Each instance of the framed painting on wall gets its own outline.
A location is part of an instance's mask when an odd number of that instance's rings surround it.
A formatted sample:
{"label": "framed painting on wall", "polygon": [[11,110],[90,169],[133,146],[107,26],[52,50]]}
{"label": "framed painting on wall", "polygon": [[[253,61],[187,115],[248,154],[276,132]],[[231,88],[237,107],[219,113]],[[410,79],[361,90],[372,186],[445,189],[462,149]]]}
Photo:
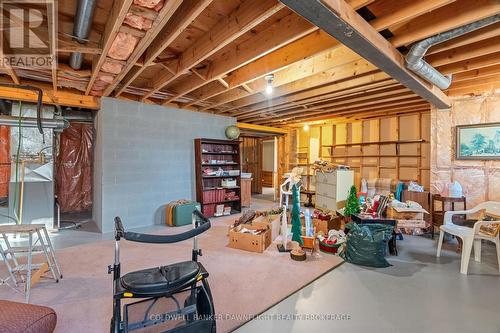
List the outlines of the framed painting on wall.
{"label": "framed painting on wall", "polygon": [[456,127],[456,142],[455,157],[459,160],[500,160],[500,123],[492,123],[469,125],[461,125]]}

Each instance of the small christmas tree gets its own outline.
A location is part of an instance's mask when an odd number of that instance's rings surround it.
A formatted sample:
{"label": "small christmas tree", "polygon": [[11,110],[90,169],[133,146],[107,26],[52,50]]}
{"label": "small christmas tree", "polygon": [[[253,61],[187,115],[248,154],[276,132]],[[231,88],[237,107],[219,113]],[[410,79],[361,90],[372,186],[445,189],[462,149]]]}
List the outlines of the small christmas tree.
{"label": "small christmas tree", "polygon": [[345,208],[344,212],[344,216],[347,217],[351,216],[352,214],[356,214],[360,212],[360,206],[359,201],[357,197],[357,190],[355,186],[353,184],[350,189],[349,195],[347,199]]}
{"label": "small christmas tree", "polygon": [[302,227],[300,219],[300,200],[298,187],[295,183],[292,188],[293,200],[293,204],[291,218],[292,230],[292,240],[298,242],[301,247],[303,245],[303,241],[301,236],[302,234]]}

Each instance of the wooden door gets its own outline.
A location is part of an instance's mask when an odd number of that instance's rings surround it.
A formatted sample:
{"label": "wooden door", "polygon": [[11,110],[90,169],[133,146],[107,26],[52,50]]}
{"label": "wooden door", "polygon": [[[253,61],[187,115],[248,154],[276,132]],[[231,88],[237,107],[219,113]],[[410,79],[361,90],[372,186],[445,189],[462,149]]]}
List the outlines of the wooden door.
{"label": "wooden door", "polygon": [[262,193],[262,179],[261,175],[262,161],[262,139],[254,137],[241,137],[241,141],[242,141],[240,150],[241,158],[241,167],[243,172],[247,172],[252,173],[252,192],[260,194]]}

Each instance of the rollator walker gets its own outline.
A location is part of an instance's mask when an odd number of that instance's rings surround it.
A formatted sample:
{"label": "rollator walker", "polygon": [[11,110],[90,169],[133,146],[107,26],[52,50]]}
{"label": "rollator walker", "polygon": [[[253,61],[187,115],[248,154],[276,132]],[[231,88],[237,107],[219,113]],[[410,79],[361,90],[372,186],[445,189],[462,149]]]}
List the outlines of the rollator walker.
{"label": "rollator walker", "polygon": [[[123,333],[136,331],[145,332],[208,332],[212,333],[216,332],[215,312],[212,296],[207,279],[209,274],[198,260],[198,256],[202,256],[201,249],[198,249],[196,237],[211,227],[210,221],[196,209],[192,217],[193,228],[180,234],[168,235],[154,235],[131,232],[126,232],[119,217],[115,217],[115,257],[113,266],[108,266],[108,274],[113,273],[113,314],[110,327],[110,333]],[[122,238],[129,241],[142,243],[159,244],[166,244],[178,242],[193,238],[192,260],[131,272],[121,276],[120,267],[120,242]]]}

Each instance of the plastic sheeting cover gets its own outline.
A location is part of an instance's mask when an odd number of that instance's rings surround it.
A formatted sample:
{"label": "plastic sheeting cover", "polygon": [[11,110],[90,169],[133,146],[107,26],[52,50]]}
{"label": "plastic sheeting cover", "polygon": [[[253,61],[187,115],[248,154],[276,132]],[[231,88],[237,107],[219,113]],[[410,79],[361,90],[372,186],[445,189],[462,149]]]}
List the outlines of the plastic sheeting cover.
{"label": "plastic sheeting cover", "polygon": [[0,198],[8,197],[8,191],[10,175],[10,130],[8,126],[0,126]]}
{"label": "plastic sheeting cover", "polygon": [[57,179],[57,195],[62,212],[72,212],[90,210],[92,206],[92,174],[94,142],[93,129],[92,124],[71,123],[70,127],[63,131],[60,138],[60,152],[58,157],[56,181]]}

